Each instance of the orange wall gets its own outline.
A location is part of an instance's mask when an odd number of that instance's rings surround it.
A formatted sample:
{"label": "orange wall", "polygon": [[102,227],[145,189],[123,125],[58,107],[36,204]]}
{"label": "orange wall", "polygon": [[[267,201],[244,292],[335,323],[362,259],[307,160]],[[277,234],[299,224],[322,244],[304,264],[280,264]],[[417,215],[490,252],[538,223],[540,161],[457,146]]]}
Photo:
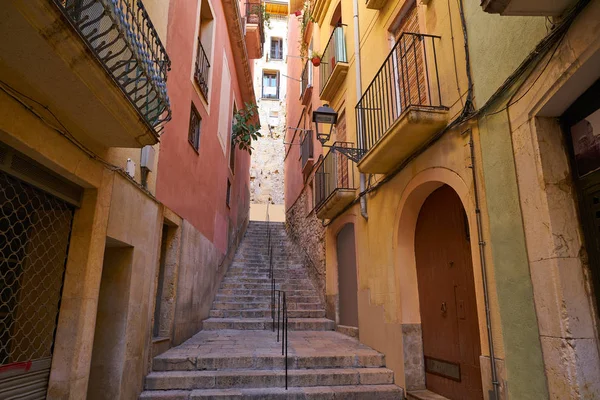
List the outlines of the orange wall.
{"label": "orange wall", "polygon": [[[169,12],[168,39],[168,53],[172,61],[172,69],[169,74],[168,89],[173,112],[173,116],[161,138],[157,184],[157,198],[189,222],[225,254],[227,247],[227,230],[229,220],[238,226],[247,212],[248,195],[250,157],[245,151],[236,150],[235,176],[229,170],[229,149],[224,153],[217,137],[219,110],[221,92],[220,88],[223,66],[223,48],[225,52],[231,77],[232,95],[239,109],[248,99],[242,99],[235,69],[234,57],[230,44],[229,35],[221,1],[211,1],[214,18],[214,31],[213,56],[211,62],[212,76],[208,107],[201,98],[193,83],[194,56],[197,40],[198,12],[198,0],[172,2]],[[202,117],[199,155],[188,142],[188,129],[192,102]],[[225,203],[228,177],[232,184],[230,210]],[[228,106],[230,121],[233,103]]]}
{"label": "orange wall", "polygon": [[[286,156],[284,164],[285,174],[285,206],[287,211],[295,203],[303,188],[304,182],[300,157],[300,141],[301,131],[288,129],[286,133]],[[312,103],[312,110],[316,110],[322,103],[319,99],[318,89],[319,85],[319,69],[314,67],[313,76],[313,90],[311,103],[306,108],[300,101],[300,82],[291,79],[287,89],[287,126],[308,129],[315,129],[309,115],[306,122],[302,122],[298,125],[304,109],[308,109]],[[288,44],[289,54],[294,57],[288,57],[288,76],[300,80],[306,60],[298,58],[300,52],[299,47],[300,23],[302,17],[296,17],[292,14],[289,18],[288,35]],[[322,147],[315,137],[313,154],[315,162],[322,153]],[[314,49],[318,49],[318,39],[315,39]],[[314,23],[311,29],[315,31],[319,29]],[[318,34],[312,36],[318,38]]]}

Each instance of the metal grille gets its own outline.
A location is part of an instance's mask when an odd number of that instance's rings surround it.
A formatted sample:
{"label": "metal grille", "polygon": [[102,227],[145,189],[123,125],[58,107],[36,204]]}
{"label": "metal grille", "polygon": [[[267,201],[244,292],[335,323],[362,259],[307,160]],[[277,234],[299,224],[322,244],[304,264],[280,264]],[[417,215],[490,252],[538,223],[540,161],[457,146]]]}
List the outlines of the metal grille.
{"label": "metal grille", "polygon": [[58,314],[70,233],[73,217],[74,207],[63,201],[0,171],[0,381],[4,372],[22,367],[26,372],[35,360],[51,357]]}
{"label": "metal grille", "polygon": [[167,93],[166,82],[171,63],[164,47],[141,0],[52,0],[80,35],[104,68],[111,76],[151,128],[160,131],[163,123],[171,119],[170,102]]}

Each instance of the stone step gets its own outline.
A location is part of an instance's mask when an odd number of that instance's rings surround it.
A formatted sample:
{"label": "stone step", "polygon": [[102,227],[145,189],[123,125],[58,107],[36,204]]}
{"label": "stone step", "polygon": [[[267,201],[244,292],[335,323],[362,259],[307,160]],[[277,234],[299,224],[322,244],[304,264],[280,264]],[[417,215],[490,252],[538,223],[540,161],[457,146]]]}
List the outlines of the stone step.
{"label": "stone step", "polygon": [[[233,295],[218,293],[214,301],[223,302],[270,302],[270,293],[266,295],[261,296],[243,295]],[[319,297],[315,295],[311,296],[301,296],[287,295],[287,299],[291,304],[296,303],[298,304],[303,303],[320,303]]]}
{"label": "stone step", "polygon": [[[151,372],[145,379],[145,390],[177,390],[243,388],[261,387],[262,388],[281,387],[285,385],[285,370],[263,370],[240,369],[236,370],[208,371],[173,371]],[[329,386],[358,385],[370,385],[393,384],[393,371],[385,368],[339,368],[335,369],[292,369],[288,371],[288,387]]]}
{"label": "stone step", "polygon": [[[269,308],[271,303],[270,298],[266,298],[262,301],[238,301],[240,302],[214,301],[212,308],[214,310],[238,310],[265,309]],[[322,310],[322,305],[318,302],[306,302],[304,303],[288,302],[288,311],[297,310]]]}
{"label": "stone step", "polygon": [[[234,310],[212,309],[209,313],[210,318],[271,318],[271,310],[266,308],[264,309]],[[325,318],[325,310],[320,309],[306,310],[288,310],[288,318]]]}
{"label": "stone step", "polygon": [[412,400],[449,400],[445,397],[435,393],[428,390],[416,390],[418,391],[413,391],[407,392],[407,399]]}
{"label": "stone step", "polygon": [[[269,283],[271,282],[270,278],[266,277],[262,278],[263,277],[250,277],[230,276],[226,276],[222,282],[225,283]],[[289,283],[293,284],[304,283],[306,282],[310,284],[310,280],[307,278],[285,278],[284,280],[280,279],[278,280],[276,279],[277,283]]]}
{"label": "stone step", "polygon": [[[242,355],[226,350],[221,353],[212,353],[191,358],[181,354],[164,353],[154,358],[153,371],[160,371],[221,370],[249,369],[260,370],[279,370],[285,367],[285,357],[279,353],[279,345],[277,345],[277,355],[248,354]],[[380,368],[385,367],[385,358],[381,353],[370,352],[356,354],[349,352],[342,353],[336,352],[331,354],[305,355],[301,356],[295,355],[288,355],[288,369],[324,369],[347,368]]]}
{"label": "stone step", "polygon": [[[219,294],[236,295],[262,296],[271,296],[271,289],[220,289]],[[286,296],[310,297],[314,297],[316,295],[316,291],[313,289],[309,290],[296,290],[286,291]]]}
{"label": "stone step", "polygon": [[[269,318],[258,318],[254,319],[248,318],[209,318],[203,321],[203,330],[222,330],[226,329],[241,330],[266,330],[272,328],[272,320]],[[334,321],[324,318],[290,318],[288,322],[288,329],[294,331],[329,331],[334,330],[335,326]]]}
{"label": "stone step", "polygon": [[345,386],[324,386],[302,387],[291,387],[287,390],[283,388],[263,388],[198,390],[186,391],[182,390],[164,391],[144,391],[140,396],[140,400],[185,400],[208,399],[235,400],[302,400],[306,399],[317,400],[349,399],[356,400],[403,400],[403,390],[396,385],[347,385]]}
{"label": "stone step", "polygon": [[[271,282],[266,282],[264,283],[222,283],[220,287],[222,289],[271,289]],[[275,286],[277,290],[289,291],[296,290],[310,290],[314,288],[308,283],[292,284],[276,282]]]}

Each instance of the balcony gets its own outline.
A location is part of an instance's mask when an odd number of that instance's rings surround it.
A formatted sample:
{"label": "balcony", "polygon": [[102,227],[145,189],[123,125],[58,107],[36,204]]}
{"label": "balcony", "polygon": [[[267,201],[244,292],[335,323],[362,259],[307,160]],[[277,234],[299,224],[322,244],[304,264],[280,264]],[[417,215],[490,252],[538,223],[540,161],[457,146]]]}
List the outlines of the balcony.
{"label": "balcony", "polygon": [[259,1],[246,2],[246,37],[246,43],[249,59],[258,59],[262,58],[265,39],[264,30],[263,7],[265,6]]}
{"label": "balcony", "polygon": [[198,39],[198,46],[195,67],[194,78],[199,87],[201,92],[206,100],[208,99],[208,85],[209,75],[210,63],[200,39]]}
{"label": "balcony", "polygon": [[554,0],[550,1],[546,0],[481,0],[481,6],[485,12],[504,15],[523,16],[559,16],[566,10],[577,2],[576,0]]}
{"label": "balcony", "polygon": [[346,50],[345,31],[344,26],[338,26],[333,31],[330,37],[321,57],[320,72],[320,99],[324,101],[331,102],[336,93],[345,80],[349,68]]}
{"label": "balcony", "polygon": [[313,89],[313,68],[312,64],[310,60],[308,60],[305,65],[301,77],[301,92],[300,99],[302,104],[306,106],[311,102],[312,95]]}
{"label": "balcony", "polygon": [[309,131],[304,131],[304,134],[301,140],[301,144],[300,148],[302,167],[302,171],[305,176],[310,172],[314,163],[314,135],[312,130],[307,130]]}
{"label": "balcony", "polygon": [[171,113],[166,84],[170,62],[166,52],[141,1],[123,0],[33,0],[29,1],[7,1],[2,4],[4,20],[0,24],[0,37],[18,39],[0,41],[0,62],[3,66],[3,78],[8,84],[40,102],[53,111],[77,139],[89,145],[111,147],[140,147],[157,143],[163,124],[170,119]]}
{"label": "balcony", "polygon": [[388,2],[388,0],[366,0],[366,7],[369,9],[376,9],[378,10],[383,8]]}
{"label": "balcony", "polygon": [[[356,192],[353,166],[351,160],[344,155],[337,151],[331,150],[323,159],[319,165],[315,174],[315,208],[316,214],[319,219],[330,219],[334,217],[354,201]],[[336,142],[334,145],[342,147],[353,147],[353,143],[343,142]]]}
{"label": "balcony", "polygon": [[436,42],[441,37],[423,34],[403,33],[359,101],[356,106],[356,118],[359,142],[359,147],[364,155],[358,164],[358,169],[364,173],[387,174],[448,124],[448,108],[442,105],[440,82],[437,64]]}

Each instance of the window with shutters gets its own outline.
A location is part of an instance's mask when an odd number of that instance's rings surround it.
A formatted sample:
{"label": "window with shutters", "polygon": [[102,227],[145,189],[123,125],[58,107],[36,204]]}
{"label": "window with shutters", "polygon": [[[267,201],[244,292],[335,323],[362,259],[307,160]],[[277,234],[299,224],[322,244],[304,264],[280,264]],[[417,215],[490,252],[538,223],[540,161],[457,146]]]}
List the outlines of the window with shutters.
{"label": "window with shutters", "polygon": [[272,39],[271,37],[270,55],[270,59],[273,60],[282,60],[283,58],[283,42],[282,38],[273,37]]}
{"label": "window with shutters", "polygon": [[279,99],[279,71],[263,71],[263,75],[262,96],[263,99]]}

